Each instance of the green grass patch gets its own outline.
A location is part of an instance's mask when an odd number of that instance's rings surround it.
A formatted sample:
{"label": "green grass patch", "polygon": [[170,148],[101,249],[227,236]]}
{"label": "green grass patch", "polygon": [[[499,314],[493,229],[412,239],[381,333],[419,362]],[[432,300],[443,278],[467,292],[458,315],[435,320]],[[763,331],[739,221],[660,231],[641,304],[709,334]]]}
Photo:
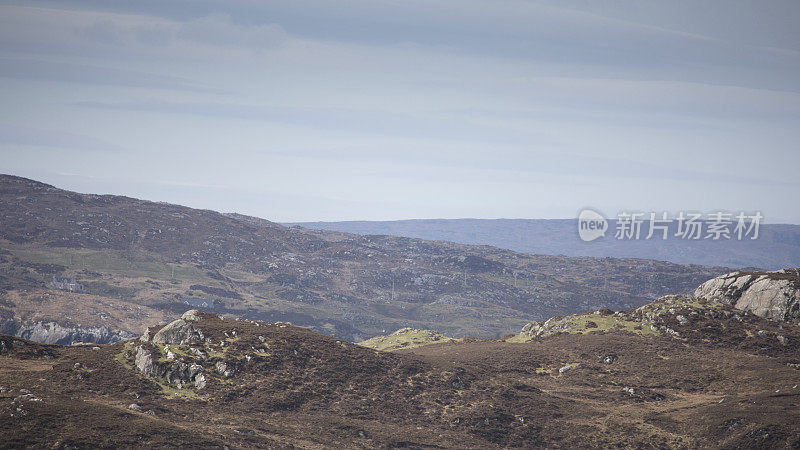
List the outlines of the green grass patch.
{"label": "green grass patch", "polygon": [[111,285],[103,281],[87,281],[82,283],[88,293],[105,297],[124,299],[132,299],[137,294],[137,289],[128,287],[116,286]]}
{"label": "green grass patch", "polygon": [[532,339],[531,338],[522,333],[520,333],[511,337],[504,339],[504,342],[515,343],[523,343],[528,342]]}
{"label": "green grass patch", "polygon": [[121,351],[115,355],[115,359],[127,369],[129,370],[133,370],[133,365],[129,359],[124,355],[128,352],[135,352],[135,344],[129,341],[124,344],[122,351]]}
{"label": "green grass patch", "polygon": [[570,333],[579,333],[581,334],[602,331],[621,330],[627,331],[641,335],[657,335],[658,332],[651,330],[648,324],[629,320],[613,315],[586,314],[574,316],[567,322],[570,324]]}
{"label": "green grass patch", "polygon": [[398,334],[392,334],[385,336],[377,336],[359,343],[358,345],[365,347],[383,351],[387,351],[410,348],[414,348],[431,344],[457,341],[457,339],[451,338],[434,331],[428,330],[412,330]]}

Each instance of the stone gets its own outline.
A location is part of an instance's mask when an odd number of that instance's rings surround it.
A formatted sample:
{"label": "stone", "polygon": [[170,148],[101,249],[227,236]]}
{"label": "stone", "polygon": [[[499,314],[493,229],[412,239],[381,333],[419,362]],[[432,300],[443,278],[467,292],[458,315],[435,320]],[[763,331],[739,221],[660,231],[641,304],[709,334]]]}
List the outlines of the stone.
{"label": "stone", "polygon": [[194,379],[195,379],[197,375],[202,373],[204,372],[204,368],[200,365],[196,364],[190,364],[188,368],[188,374],[189,378]]}
{"label": "stone", "polygon": [[189,347],[189,352],[195,356],[201,359],[205,359],[207,358],[207,354],[201,350],[198,349],[194,347]]}
{"label": "stone", "polygon": [[682,315],[678,315],[677,314],[676,319],[681,326],[685,326],[689,323],[689,319]]}
{"label": "stone", "polygon": [[222,361],[216,362],[215,368],[218,373],[226,378],[232,377],[235,373],[235,369],[233,366]]}
{"label": "stone", "polygon": [[202,389],[206,387],[207,382],[206,378],[204,374],[200,373],[195,378],[195,385],[196,389]]}
{"label": "stone", "polygon": [[559,369],[559,374],[561,374],[565,373],[569,371],[573,368],[572,365],[565,365]]}
{"label": "stone", "polygon": [[24,400],[31,401],[40,401],[42,400],[30,393],[26,393],[18,396],[13,399],[13,403],[18,403]]}
{"label": "stone", "polygon": [[150,377],[154,376],[154,362],[150,351],[146,350],[143,346],[139,345],[136,350],[135,361],[135,366],[140,372],[146,376]]}
{"label": "stone", "polygon": [[166,325],[153,336],[152,341],[153,343],[162,344],[183,344],[197,340],[203,340],[203,335],[201,331],[196,329],[191,323],[182,319],[178,319]]}
{"label": "stone", "polygon": [[626,393],[630,396],[635,396],[637,393],[635,389],[630,387],[625,387],[621,390]]}
{"label": "stone", "polygon": [[181,317],[182,320],[189,322],[195,322],[201,320],[198,310],[193,309],[185,312]]}
{"label": "stone", "polygon": [[131,403],[133,404],[128,405],[128,409],[135,411],[139,411],[141,410],[141,406],[135,403]]}

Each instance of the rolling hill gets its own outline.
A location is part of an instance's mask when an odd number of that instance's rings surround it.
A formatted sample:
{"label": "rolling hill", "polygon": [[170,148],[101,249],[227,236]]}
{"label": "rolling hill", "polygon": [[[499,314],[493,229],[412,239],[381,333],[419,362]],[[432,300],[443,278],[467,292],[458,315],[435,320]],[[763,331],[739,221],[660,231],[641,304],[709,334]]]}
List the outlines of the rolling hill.
{"label": "rolling hill", "polygon": [[405,327],[436,330],[449,336],[497,337],[514,332],[531,320],[601,308],[627,309],[669,293],[689,293],[704,280],[731,271],[725,268],[675,264],[650,260],[530,255],[497,248],[400,237],[353,234],[288,227],[262,219],[117,196],[74,193],[28,179],[0,175],[0,330],[48,342],[68,343],[72,340],[109,342],[144,332],[144,328],[172,319],[190,307],[251,319],[289,322],[354,342]]}

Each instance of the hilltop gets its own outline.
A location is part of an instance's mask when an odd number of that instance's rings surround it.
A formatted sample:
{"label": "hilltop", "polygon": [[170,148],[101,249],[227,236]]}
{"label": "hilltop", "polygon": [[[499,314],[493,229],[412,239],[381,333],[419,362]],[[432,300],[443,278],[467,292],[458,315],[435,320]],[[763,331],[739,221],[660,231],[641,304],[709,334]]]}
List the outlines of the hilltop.
{"label": "hilltop", "polygon": [[727,268],[674,264],[647,260],[530,255],[497,248],[388,236],[369,236],[287,227],[262,219],[109,195],[79,194],[20,177],[0,176],[0,331],[51,343],[72,341],[111,342],[143,333],[145,327],[171,320],[190,308],[256,320],[288,322],[355,342],[398,328],[434,329],[449,336],[499,337],[517,330],[528,321],[600,308],[628,309],[668,293],[690,293],[700,282],[732,270]]}
{"label": "hilltop", "polygon": [[423,330],[407,328],[403,328],[388,335],[382,335],[376,336],[359,343],[358,345],[378,350],[387,351],[419,347],[425,345],[459,341],[432,330]]}

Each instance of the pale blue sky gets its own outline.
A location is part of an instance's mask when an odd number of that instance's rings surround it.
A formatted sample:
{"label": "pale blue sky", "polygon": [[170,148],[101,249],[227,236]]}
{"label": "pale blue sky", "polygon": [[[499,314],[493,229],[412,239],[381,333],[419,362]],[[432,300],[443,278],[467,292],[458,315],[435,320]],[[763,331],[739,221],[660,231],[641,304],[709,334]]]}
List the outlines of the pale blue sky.
{"label": "pale blue sky", "polygon": [[587,205],[612,215],[621,210],[761,210],[767,222],[799,223],[800,163],[800,3],[796,1],[514,1],[510,0],[384,1],[76,1],[0,1],[0,172],[31,177],[75,191],[119,194],[224,211],[234,211],[278,221],[481,217],[568,218]]}

